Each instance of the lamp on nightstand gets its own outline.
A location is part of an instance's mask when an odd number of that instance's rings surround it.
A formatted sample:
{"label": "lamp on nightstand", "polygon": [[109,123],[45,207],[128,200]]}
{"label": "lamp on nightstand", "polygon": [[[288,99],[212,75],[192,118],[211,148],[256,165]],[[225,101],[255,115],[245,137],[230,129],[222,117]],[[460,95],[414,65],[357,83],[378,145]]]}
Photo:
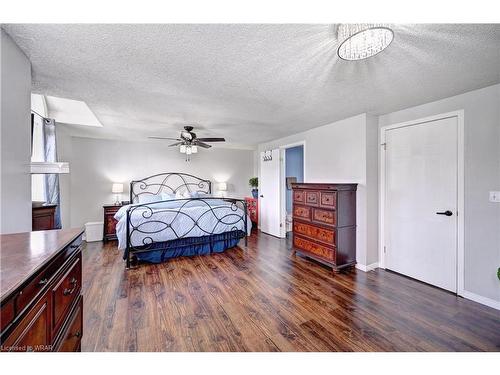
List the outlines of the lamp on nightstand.
{"label": "lamp on nightstand", "polygon": [[227,183],[225,182],[222,182],[218,183],[218,189],[221,193],[221,196],[224,196],[224,192],[227,191]]}
{"label": "lamp on nightstand", "polygon": [[112,193],[116,194],[116,198],[115,205],[120,205],[121,203],[120,204],[121,193],[123,193],[123,184],[121,183],[113,183],[112,188]]}

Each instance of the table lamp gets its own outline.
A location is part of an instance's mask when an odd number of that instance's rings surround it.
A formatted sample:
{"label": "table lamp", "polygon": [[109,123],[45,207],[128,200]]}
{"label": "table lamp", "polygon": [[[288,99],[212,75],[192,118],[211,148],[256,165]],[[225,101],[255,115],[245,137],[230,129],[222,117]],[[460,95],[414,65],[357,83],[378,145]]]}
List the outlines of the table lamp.
{"label": "table lamp", "polygon": [[121,192],[122,194],[123,192],[123,184],[121,183],[113,183],[112,188],[112,193],[116,194],[116,198],[115,205],[120,205]]}

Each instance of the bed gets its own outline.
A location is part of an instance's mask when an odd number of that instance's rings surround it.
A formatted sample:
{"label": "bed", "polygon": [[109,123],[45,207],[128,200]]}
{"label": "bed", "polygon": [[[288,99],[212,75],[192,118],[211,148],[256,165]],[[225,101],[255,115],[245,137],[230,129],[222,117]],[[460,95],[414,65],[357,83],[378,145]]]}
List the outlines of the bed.
{"label": "bed", "polygon": [[202,255],[221,252],[238,245],[239,241],[244,239],[246,247],[251,225],[245,201],[241,199],[212,197],[211,182],[192,175],[181,173],[163,173],[130,182],[130,204],[124,206],[115,214],[118,248],[124,251],[123,257],[126,261],[126,267],[130,268],[132,259],[142,262],[159,263],[175,257]]}

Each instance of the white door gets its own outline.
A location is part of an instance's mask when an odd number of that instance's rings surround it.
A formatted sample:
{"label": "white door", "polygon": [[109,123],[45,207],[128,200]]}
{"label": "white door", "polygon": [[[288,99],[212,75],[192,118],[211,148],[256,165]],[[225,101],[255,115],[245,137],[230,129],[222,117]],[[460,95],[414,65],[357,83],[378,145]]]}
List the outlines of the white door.
{"label": "white door", "polygon": [[386,130],[386,202],[385,212],[386,236],[386,268],[453,292],[457,292],[457,186],[458,154],[457,149],[458,121],[456,117],[452,117],[419,124]]}
{"label": "white door", "polygon": [[279,149],[275,149],[270,151],[261,152],[260,159],[260,167],[261,175],[259,183],[259,195],[260,217],[260,228],[262,232],[279,237],[280,235],[280,156]]}

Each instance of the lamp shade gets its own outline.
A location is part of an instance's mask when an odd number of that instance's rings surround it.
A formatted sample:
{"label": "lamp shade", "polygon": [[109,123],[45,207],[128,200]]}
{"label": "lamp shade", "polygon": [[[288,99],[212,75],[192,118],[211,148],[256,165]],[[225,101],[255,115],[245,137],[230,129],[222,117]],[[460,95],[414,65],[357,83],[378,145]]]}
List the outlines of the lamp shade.
{"label": "lamp shade", "polygon": [[113,183],[112,188],[112,193],[118,194],[119,193],[123,193],[123,184],[121,183]]}
{"label": "lamp shade", "polygon": [[218,185],[218,190],[221,191],[227,191],[227,183],[225,182],[220,182]]}

